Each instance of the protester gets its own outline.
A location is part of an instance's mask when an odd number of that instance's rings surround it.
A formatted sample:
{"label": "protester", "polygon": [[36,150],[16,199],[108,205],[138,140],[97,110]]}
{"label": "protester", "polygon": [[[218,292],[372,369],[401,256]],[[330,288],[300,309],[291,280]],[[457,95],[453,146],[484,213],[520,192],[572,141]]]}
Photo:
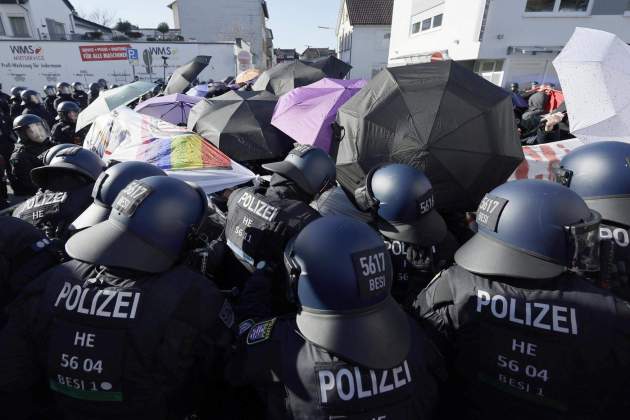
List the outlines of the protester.
{"label": "protester", "polygon": [[433,327],[435,338],[452,366],[452,388],[464,400],[457,404],[444,400],[453,411],[448,418],[510,419],[613,418],[626,411],[630,362],[630,307],[577,274],[596,271],[599,267],[599,214],[591,210],[575,192],[549,181],[523,180],[508,183],[495,188],[482,201],[477,212],[478,233],[455,253],[456,265],[440,274],[418,297],[414,305],[418,319]]}
{"label": "protester", "polygon": [[[379,235],[363,223],[346,217],[330,216],[316,220],[303,229],[285,251],[285,268],[288,275],[287,289],[299,308],[298,313],[276,318],[271,311],[272,280],[263,273],[257,273],[256,290],[249,295],[256,310],[243,314],[246,318],[239,326],[238,347],[227,368],[227,379],[235,386],[253,385],[258,390],[262,404],[252,404],[252,399],[234,411],[243,410],[242,418],[262,418],[264,411],[268,419],[390,418],[394,419],[413,418],[432,419],[436,409],[440,384],[445,378],[446,370],[441,356],[418,325],[391,299],[392,269],[387,250]],[[246,288],[252,288],[253,281],[247,283]]]}
{"label": "protester", "polygon": [[31,196],[37,192],[37,187],[32,181],[30,175],[31,170],[42,165],[41,155],[54,144],[50,139],[50,132],[46,123],[39,117],[35,115],[22,115],[15,119],[13,123],[13,129],[19,139],[11,156],[10,160],[11,170],[9,174],[10,183],[15,195],[22,196]]}
{"label": "protester", "polygon": [[78,115],[81,110],[79,106],[76,102],[68,101],[60,103],[57,108],[57,112],[60,121],[55,124],[52,128],[51,134],[52,140],[56,143],[68,143],[78,145],[82,145],[85,135],[85,130],[82,130],[76,133],[76,124],[78,117]]}
{"label": "protester", "polygon": [[73,94],[72,95],[73,100],[79,105],[81,109],[85,109],[88,104],[88,94],[84,90],[84,88],[81,82],[73,82],[72,85]]}
{"label": "protester", "polygon": [[91,193],[96,180],[105,168],[105,163],[94,153],[86,149],[74,146],[57,152],[48,165],[33,169],[30,174],[33,182],[39,189],[36,194],[19,205],[13,212],[13,216],[29,222],[43,231],[48,238],[65,242],[72,233],[68,228],[71,223],[92,203]]}
{"label": "protester", "polygon": [[521,123],[526,131],[536,128],[540,121],[540,116],[546,113],[545,109],[549,100],[548,94],[541,90],[531,95],[528,100],[528,109],[522,114]]}

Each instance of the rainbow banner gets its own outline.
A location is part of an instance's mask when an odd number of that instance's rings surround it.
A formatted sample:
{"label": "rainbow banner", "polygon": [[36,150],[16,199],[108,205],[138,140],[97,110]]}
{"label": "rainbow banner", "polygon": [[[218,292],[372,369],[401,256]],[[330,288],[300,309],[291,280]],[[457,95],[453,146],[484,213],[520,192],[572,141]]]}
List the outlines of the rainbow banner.
{"label": "rainbow banner", "polygon": [[140,114],[126,107],[120,107],[98,118],[93,124],[84,141],[84,146],[108,160],[127,161],[131,160],[147,162],[157,166],[173,176],[199,184],[208,194],[248,182],[256,176],[253,172],[233,161],[208,141],[196,133],[153,117]]}

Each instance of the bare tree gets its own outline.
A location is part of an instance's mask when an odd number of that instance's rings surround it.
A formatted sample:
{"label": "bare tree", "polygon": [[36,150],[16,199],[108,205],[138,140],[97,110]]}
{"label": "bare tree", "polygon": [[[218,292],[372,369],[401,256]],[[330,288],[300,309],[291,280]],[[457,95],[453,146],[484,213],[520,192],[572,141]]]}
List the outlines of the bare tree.
{"label": "bare tree", "polygon": [[83,17],[91,21],[110,28],[116,19],[116,12],[111,10],[97,8],[89,12],[85,12],[84,10],[79,10],[79,16]]}

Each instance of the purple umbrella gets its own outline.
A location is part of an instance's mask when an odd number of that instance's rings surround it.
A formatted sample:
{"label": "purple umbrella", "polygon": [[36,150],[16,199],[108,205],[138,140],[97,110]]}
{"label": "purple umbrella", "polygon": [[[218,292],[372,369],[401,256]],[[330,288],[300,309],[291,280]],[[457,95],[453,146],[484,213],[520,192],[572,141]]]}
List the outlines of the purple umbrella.
{"label": "purple umbrella", "polygon": [[337,110],[366,84],[367,80],[345,80],[325,78],[312,84],[294,89],[279,98],[271,123],[299,143],[312,145],[330,153],[333,136],[332,124],[336,117]]}
{"label": "purple umbrella", "polygon": [[181,94],[172,94],[166,96],[154,97],[139,104],[135,109],[136,112],[158,118],[173,124],[186,126],[190,109],[203,98]]}

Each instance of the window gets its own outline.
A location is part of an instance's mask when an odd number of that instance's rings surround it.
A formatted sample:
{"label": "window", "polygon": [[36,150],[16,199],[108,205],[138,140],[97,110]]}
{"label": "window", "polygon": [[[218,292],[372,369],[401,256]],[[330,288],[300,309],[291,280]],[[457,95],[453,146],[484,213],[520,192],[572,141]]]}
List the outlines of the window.
{"label": "window", "polygon": [[421,30],[424,31],[431,29],[431,25],[432,19],[430,18],[422,21],[422,25]]}
{"label": "window", "polygon": [[439,14],[433,17],[433,28],[440,27],[442,24],[443,14]]}
{"label": "window", "polygon": [[589,0],[561,0],[560,4],[559,11],[564,12],[587,12]]}
{"label": "window", "polygon": [[9,21],[11,26],[14,37],[28,37],[30,36],[26,22],[25,17],[9,17]]}
{"label": "window", "polygon": [[46,24],[51,40],[65,40],[65,26],[63,23],[47,18],[46,20]]}
{"label": "window", "polygon": [[556,0],[527,0],[525,12],[553,12],[554,10]]}
{"label": "window", "polygon": [[625,10],[626,12],[630,12],[630,0],[629,0],[626,6]]}
{"label": "window", "polygon": [[6,35],[6,31],[5,31],[3,23],[1,17],[0,19],[0,36],[4,36]]}
{"label": "window", "polygon": [[421,30],[420,29],[421,22],[415,22],[417,23],[413,23],[412,28],[412,33],[417,33]]}

